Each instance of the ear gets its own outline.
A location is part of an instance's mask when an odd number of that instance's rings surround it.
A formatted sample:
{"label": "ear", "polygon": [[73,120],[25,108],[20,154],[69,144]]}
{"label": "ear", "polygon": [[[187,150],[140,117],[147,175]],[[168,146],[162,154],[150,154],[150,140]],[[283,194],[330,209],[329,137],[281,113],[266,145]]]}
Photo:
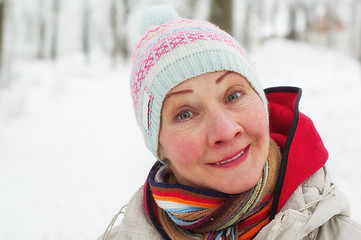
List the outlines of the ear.
{"label": "ear", "polygon": [[159,145],[158,151],[157,151],[159,159],[157,160],[160,162],[165,165],[168,165],[169,160],[167,158],[164,153],[162,149],[164,149]]}
{"label": "ear", "polygon": [[157,150],[158,156],[160,161],[162,161],[166,159],[166,156],[164,154],[163,148],[159,142],[158,148],[158,152]]}

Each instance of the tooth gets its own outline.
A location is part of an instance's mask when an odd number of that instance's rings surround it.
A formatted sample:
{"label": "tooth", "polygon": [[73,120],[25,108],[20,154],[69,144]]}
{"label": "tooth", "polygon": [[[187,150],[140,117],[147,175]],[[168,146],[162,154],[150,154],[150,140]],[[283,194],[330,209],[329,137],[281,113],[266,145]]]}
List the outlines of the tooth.
{"label": "tooth", "polygon": [[241,156],[244,152],[244,149],[241,153],[231,159],[226,160],[222,162],[216,163],[216,165],[221,165],[232,161],[236,159]]}

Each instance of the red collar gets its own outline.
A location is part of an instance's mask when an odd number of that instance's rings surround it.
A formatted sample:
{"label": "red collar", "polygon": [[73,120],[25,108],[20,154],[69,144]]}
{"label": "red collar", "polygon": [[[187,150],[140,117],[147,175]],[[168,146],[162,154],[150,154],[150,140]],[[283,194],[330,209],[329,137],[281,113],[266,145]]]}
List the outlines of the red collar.
{"label": "red collar", "polygon": [[299,103],[302,93],[301,88],[287,87],[277,87],[265,90],[267,98],[269,102],[270,126],[271,137],[282,147],[282,160],[280,168],[278,180],[274,194],[274,204],[271,213],[271,219],[282,208],[290,196],[299,185],[307,178],[314,173],[324,165],[328,158],[328,153],[311,119],[299,112]]}

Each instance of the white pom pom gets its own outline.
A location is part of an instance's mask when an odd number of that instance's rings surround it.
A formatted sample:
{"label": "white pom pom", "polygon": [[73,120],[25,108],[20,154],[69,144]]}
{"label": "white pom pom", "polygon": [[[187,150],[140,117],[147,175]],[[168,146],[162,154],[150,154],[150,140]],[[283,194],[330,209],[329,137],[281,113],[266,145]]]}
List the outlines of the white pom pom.
{"label": "white pom pom", "polygon": [[172,8],[166,5],[158,5],[150,8],[145,11],[142,17],[138,28],[140,33],[143,34],[146,30],[147,28],[151,26],[164,24],[169,22],[177,18],[178,17],[178,13]]}

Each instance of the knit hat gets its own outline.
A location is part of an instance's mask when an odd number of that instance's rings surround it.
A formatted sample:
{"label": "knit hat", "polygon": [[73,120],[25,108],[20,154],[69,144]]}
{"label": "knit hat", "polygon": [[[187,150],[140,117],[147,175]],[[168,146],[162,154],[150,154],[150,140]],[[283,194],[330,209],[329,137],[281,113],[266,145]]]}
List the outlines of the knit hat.
{"label": "knit hat", "polygon": [[206,21],[185,19],[179,17],[173,9],[164,5],[149,8],[143,15],[139,29],[143,35],[132,55],[132,69],[130,83],[131,95],[138,124],[143,133],[146,145],[153,154],[159,159],[157,151],[158,149],[162,104],[168,92],[177,85],[188,79],[210,72],[221,71],[232,71],[240,74],[245,77],[261,98],[267,112],[267,101],[254,68],[244,50],[234,38],[214,25]]}

